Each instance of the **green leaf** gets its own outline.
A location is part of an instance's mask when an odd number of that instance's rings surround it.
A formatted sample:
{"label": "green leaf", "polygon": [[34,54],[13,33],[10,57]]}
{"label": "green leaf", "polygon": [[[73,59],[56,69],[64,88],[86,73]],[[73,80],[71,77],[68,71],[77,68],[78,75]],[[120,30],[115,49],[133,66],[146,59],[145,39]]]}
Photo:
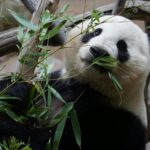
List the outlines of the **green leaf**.
{"label": "green leaf", "polygon": [[51,99],[52,101],[51,94],[51,88],[48,84],[48,95],[47,102],[49,109],[51,105]]}
{"label": "green leaf", "polygon": [[0,150],[9,150],[9,148],[7,147],[8,146],[1,143],[0,144]]}
{"label": "green leaf", "polygon": [[46,145],[44,150],[51,150],[51,139],[49,139]]}
{"label": "green leaf", "polygon": [[36,93],[36,89],[35,86],[32,86],[31,90],[30,90],[28,95],[27,96],[28,100],[31,101],[32,101]]}
{"label": "green leaf", "polygon": [[9,102],[13,100],[18,101],[19,101],[19,102],[23,100],[17,97],[12,97],[5,95],[7,96],[0,96],[0,101],[2,101]]}
{"label": "green leaf", "polygon": [[29,146],[29,145],[24,146],[26,147],[21,148],[21,150],[32,150]]}
{"label": "green leaf", "polygon": [[65,6],[61,9],[59,14],[62,15],[65,13],[70,5],[71,4],[65,4]]}
{"label": "green leaf", "polygon": [[63,21],[51,30],[48,32],[46,37],[42,39],[44,40],[49,39],[55,36],[64,25],[67,21],[68,20],[63,20]]}
{"label": "green leaf", "polygon": [[51,92],[57,99],[66,104],[66,102],[62,97],[53,87],[49,87],[51,91]]}
{"label": "green leaf", "polygon": [[79,147],[81,148],[81,131],[78,118],[77,114],[75,109],[71,109],[73,110],[70,112],[71,121],[74,133],[76,141]]}
{"label": "green leaf", "polygon": [[101,56],[103,57],[99,57],[95,59],[94,58],[93,64],[103,67],[109,69],[114,68],[118,65],[118,61],[114,58],[109,56]]}
{"label": "green leaf", "polygon": [[58,124],[55,132],[53,144],[53,150],[58,150],[59,145],[63,132],[66,122],[67,116],[65,116],[63,120]]}
{"label": "green leaf", "polygon": [[68,116],[68,114],[72,109],[74,105],[74,103],[72,102],[70,102],[66,104],[62,107],[62,110],[58,113],[60,114],[57,114],[55,118],[53,118],[50,124],[50,127],[52,127],[62,120],[67,114]]}
{"label": "green leaf", "polygon": [[15,121],[17,122],[21,122],[20,118],[18,117],[20,116],[18,116],[12,111],[8,109],[7,108],[6,113],[7,115]]}
{"label": "green leaf", "polygon": [[91,17],[93,20],[98,22],[99,24],[100,20],[99,20],[101,12],[98,10],[93,10],[92,15],[92,17]]}
{"label": "green leaf", "polygon": [[9,10],[10,14],[22,25],[28,28],[29,29],[34,30],[32,31],[37,31],[38,27],[38,26],[35,25],[28,20],[19,15],[15,12],[11,10]]}
{"label": "green leaf", "polygon": [[47,33],[48,29],[49,28],[42,28],[42,29],[40,33],[39,40],[42,41],[43,41],[43,40],[45,37]]}
{"label": "green leaf", "polygon": [[121,93],[123,89],[121,85],[114,75],[113,74],[109,72],[109,74],[108,72],[109,77],[113,83],[115,87],[119,94],[120,93]]}
{"label": "green leaf", "polygon": [[23,26],[19,26],[18,34],[17,37],[18,41],[22,44],[23,43],[24,35],[24,27]]}
{"label": "green leaf", "polygon": [[47,54],[46,52],[29,52],[31,53],[26,54],[21,57],[19,61],[21,62],[19,63],[25,64],[30,66],[34,66],[36,64],[37,60],[40,56],[43,56]]}
{"label": "green leaf", "polygon": [[4,111],[3,110],[5,111],[5,106],[7,109],[10,105],[11,106],[9,102],[4,101],[0,101],[0,111]]}
{"label": "green leaf", "polygon": [[56,18],[56,16],[55,16],[52,14],[51,14],[49,10],[47,10],[43,12],[41,16],[41,25],[42,27],[53,22]]}

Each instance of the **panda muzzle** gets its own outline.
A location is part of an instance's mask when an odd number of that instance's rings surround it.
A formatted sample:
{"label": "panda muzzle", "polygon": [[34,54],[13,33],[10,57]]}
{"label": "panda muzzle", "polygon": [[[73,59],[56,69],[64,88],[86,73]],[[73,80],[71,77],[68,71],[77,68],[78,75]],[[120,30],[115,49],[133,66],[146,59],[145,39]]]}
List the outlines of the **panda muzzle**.
{"label": "panda muzzle", "polygon": [[95,46],[94,47],[90,47],[90,52],[94,58],[94,59],[100,57],[110,56],[109,55],[109,53],[105,50]]}

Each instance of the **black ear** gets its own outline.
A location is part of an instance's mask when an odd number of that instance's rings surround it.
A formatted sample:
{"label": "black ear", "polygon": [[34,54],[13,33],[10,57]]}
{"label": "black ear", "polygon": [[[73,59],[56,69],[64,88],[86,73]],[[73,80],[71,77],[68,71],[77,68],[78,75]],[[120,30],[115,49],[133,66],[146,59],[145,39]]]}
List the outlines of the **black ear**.
{"label": "black ear", "polygon": [[[50,39],[49,39],[45,41],[44,40],[44,45],[59,46],[63,45],[65,43],[66,39],[66,34],[67,30],[64,25],[55,36]],[[50,25],[48,29],[49,31],[53,29],[54,27],[58,26],[61,22],[61,20],[56,20],[55,22]]]}

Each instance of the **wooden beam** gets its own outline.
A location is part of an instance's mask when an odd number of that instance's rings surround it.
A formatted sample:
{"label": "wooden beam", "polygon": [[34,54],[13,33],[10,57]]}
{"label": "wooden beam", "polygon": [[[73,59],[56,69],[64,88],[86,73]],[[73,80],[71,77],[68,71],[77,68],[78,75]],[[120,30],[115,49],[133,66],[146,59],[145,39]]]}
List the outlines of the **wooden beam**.
{"label": "wooden beam", "polygon": [[17,49],[16,45],[18,41],[17,40],[17,34],[18,28],[12,28],[14,29],[5,30],[7,31],[0,32],[0,56],[2,56],[10,52],[17,50]]}
{"label": "wooden beam", "polygon": [[33,13],[39,0],[21,0],[22,2],[31,13]]}
{"label": "wooden beam", "polygon": [[122,13],[120,12],[124,9],[126,1],[127,0],[116,0],[115,3],[114,7],[112,11],[112,15],[116,15]]}
{"label": "wooden beam", "polygon": [[[84,18],[83,18],[83,14],[77,15],[79,16],[75,16],[72,22],[68,22],[66,25],[66,27],[72,27],[79,23],[83,21],[83,19],[91,18],[90,17],[92,13],[92,11],[87,11],[89,12],[84,13]],[[112,9],[114,5],[115,4],[107,4],[109,5],[102,6],[95,9],[98,10],[104,13],[106,13],[110,12],[111,14]]]}

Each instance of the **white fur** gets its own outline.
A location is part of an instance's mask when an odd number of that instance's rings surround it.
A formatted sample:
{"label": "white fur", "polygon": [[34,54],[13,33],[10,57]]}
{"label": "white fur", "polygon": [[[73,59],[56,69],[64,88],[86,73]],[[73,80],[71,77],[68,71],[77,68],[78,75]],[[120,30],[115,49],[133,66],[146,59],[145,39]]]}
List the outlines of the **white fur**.
{"label": "white fur", "polygon": [[[66,50],[66,65],[68,73],[68,76],[76,76],[81,82],[85,82],[89,84],[93,88],[98,91],[104,94],[112,99],[112,103],[117,106],[121,103],[120,106],[132,112],[141,118],[142,122],[147,126],[147,120],[146,109],[144,101],[144,90],[146,79],[150,69],[150,60],[148,44],[148,40],[146,34],[135,24],[131,21],[123,17],[119,16],[105,16],[100,18],[100,24],[94,28],[99,28],[103,29],[102,33],[98,36],[91,39],[88,43],[84,44],[80,41],[82,36],[81,31],[84,32],[87,28],[90,22],[90,19],[80,24],[71,30],[69,34],[68,41],[72,42],[68,42]],[[112,57],[117,58],[118,52],[116,45],[117,41],[121,40],[125,40],[128,46],[128,52],[130,56],[129,60],[124,63],[119,63],[117,67],[113,70],[113,74],[114,74],[121,84],[123,88],[122,101],[121,101],[119,96],[115,88],[112,83],[107,74],[101,74],[91,67],[88,67],[82,59],[87,59],[91,55],[89,50],[90,46],[96,46],[100,48],[104,49],[109,52]]]}

